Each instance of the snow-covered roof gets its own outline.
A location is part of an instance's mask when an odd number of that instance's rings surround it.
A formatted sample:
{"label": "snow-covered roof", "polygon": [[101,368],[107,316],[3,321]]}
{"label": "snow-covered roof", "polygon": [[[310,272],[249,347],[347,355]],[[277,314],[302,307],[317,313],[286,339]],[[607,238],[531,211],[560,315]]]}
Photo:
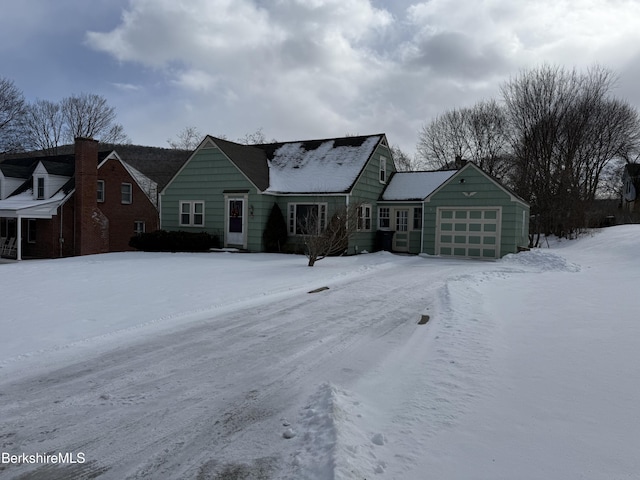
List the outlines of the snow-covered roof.
{"label": "snow-covered roof", "polygon": [[340,139],[334,139],[300,142],[292,142],[281,144],[274,144],[271,150],[266,145],[269,171],[269,187],[265,192],[274,193],[298,193],[302,194],[315,193],[337,193],[346,192],[350,189],[382,138],[382,134],[363,137],[348,137]]}
{"label": "snow-covered roof", "polygon": [[382,200],[422,200],[425,198],[455,174],[458,170],[451,170],[447,171],[415,172],[397,172],[392,177],[382,196]]}
{"label": "snow-covered roof", "polygon": [[4,216],[11,217],[18,215],[18,214],[28,216],[32,218],[49,218],[56,213],[57,209],[67,196],[63,190],[60,190],[51,197],[46,199],[34,199],[33,191],[30,189],[0,201],[0,217]]}

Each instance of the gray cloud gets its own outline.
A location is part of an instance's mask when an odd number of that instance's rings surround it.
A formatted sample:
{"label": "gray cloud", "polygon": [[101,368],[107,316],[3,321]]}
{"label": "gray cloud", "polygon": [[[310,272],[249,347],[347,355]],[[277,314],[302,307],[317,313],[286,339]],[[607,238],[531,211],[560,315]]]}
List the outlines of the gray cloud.
{"label": "gray cloud", "polygon": [[[206,133],[226,133],[231,139],[262,126],[268,137],[288,139],[386,131],[391,142],[412,151],[419,126],[441,112],[497,95],[499,85],[518,70],[545,62],[584,67],[596,61],[624,71],[640,50],[640,7],[630,2],[611,3],[604,0],[592,0],[588,8],[550,0],[537,0],[524,4],[501,0],[461,4],[456,0],[433,0],[426,2],[379,0],[282,0],[275,2],[259,0],[192,0],[186,3],[173,0],[131,0],[119,23],[109,31],[90,31],[86,38],[89,46],[122,62],[152,69],[176,91],[166,96],[171,117],[162,134],[163,141],[186,125],[194,125]],[[130,135],[150,135],[142,126],[133,125],[139,131]],[[137,84],[136,80],[122,79],[121,84]]]}

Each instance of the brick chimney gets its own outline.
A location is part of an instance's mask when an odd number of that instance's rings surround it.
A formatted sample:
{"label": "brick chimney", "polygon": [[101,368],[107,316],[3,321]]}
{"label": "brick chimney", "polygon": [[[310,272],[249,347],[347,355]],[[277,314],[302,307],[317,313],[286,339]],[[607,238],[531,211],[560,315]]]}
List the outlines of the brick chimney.
{"label": "brick chimney", "polygon": [[456,155],[455,158],[454,165],[455,169],[460,169],[466,165],[467,161],[463,159],[462,158],[460,155]]}
{"label": "brick chimney", "polygon": [[[97,178],[98,156],[98,141],[88,138],[75,138],[75,192],[74,196],[75,214],[75,255],[85,255],[99,253],[108,251],[108,220],[97,206]],[[105,233],[106,232],[107,243],[105,246]]]}

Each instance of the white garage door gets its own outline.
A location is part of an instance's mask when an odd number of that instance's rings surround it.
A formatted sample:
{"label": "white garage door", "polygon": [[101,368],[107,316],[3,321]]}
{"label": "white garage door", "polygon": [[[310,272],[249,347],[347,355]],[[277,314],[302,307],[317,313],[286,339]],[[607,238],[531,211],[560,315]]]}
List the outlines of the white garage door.
{"label": "white garage door", "polygon": [[436,242],[436,254],[461,257],[484,258],[500,258],[500,229],[501,207],[495,208],[438,208],[437,213]]}

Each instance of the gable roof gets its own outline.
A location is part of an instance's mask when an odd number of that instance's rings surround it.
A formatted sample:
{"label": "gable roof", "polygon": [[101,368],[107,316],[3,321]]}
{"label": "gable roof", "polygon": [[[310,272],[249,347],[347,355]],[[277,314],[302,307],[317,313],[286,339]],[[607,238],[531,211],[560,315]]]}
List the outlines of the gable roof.
{"label": "gable roof", "polygon": [[458,170],[447,170],[444,171],[397,172],[393,174],[381,197],[382,201],[415,201],[424,199],[455,174]]}
{"label": "gable roof", "polygon": [[474,169],[486,178],[492,183],[511,197],[511,201],[516,201],[528,207],[529,203],[506,186],[494,177],[483,170],[473,162],[467,160],[466,164],[452,175],[452,177],[439,186],[425,198],[425,202],[429,202],[431,197],[444,187],[452,178],[462,175],[467,169]]}
{"label": "gable roof", "polygon": [[630,179],[632,183],[636,189],[640,189],[640,163],[625,164],[625,173]]}
{"label": "gable roof", "polygon": [[0,163],[0,172],[6,177],[25,179],[29,176],[32,170],[31,165],[14,165],[10,164]]}
{"label": "gable roof", "polygon": [[[192,151],[166,148],[120,144],[119,145],[98,143],[98,164],[115,150],[123,161],[157,183],[160,190],[171,180],[175,174],[191,155]],[[19,178],[27,178],[32,172],[38,161],[44,161],[49,160],[59,162],[64,162],[74,158],[74,144],[58,146],[58,155],[47,155],[44,151],[39,151],[16,154],[6,155],[4,160],[0,160],[0,165],[5,176],[10,176],[5,173],[5,166],[13,165],[22,168],[30,168],[27,174]]]}
{"label": "gable roof", "polygon": [[[25,154],[15,155],[0,162],[1,171],[11,173],[18,178],[25,179],[23,183],[4,200],[0,201],[0,209],[18,210],[22,208],[31,208],[34,204],[28,200],[27,196],[32,196],[33,188],[33,174],[40,163],[49,174],[69,178],[50,198],[65,199],[75,188],[75,153],[66,153],[50,156],[44,156],[36,152],[32,157]],[[138,163],[149,167],[162,175],[169,175],[178,161],[183,162],[186,158],[186,151],[129,146],[126,150]],[[121,163],[125,169],[157,209],[157,201],[158,183],[123,160],[117,151],[104,147],[98,150],[96,169],[103,165],[105,161],[112,159]],[[164,155],[165,151],[171,151],[175,155]],[[159,157],[165,158],[164,163]],[[168,182],[170,176],[164,181]]]}
{"label": "gable roof", "polygon": [[262,145],[245,145],[214,137],[208,136],[214,143],[243,174],[261,191],[266,190],[269,186],[269,170],[267,164],[267,157]]}
{"label": "gable roof", "polygon": [[348,137],[320,140],[312,140],[261,145],[268,158],[269,176],[269,187],[266,191],[270,193],[294,194],[345,193],[351,189],[384,135],[378,135]]}
{"label": "gable roof", "polygon": [[[353,186],[379,143],[383,141],[384,133],[378,135],[346,137],[329,139],[280,142],[265,144],[245,145],[207,135],[196,150],[216,146],[260,192],[274,194],[308,194],[347,193]],[[176,172],[176,177],[181,169]]]}
{"label": "gable roof", "polygon": [[111,145],[99,144],[99,156],[105,153],[105,156],[115,150],[122,161],[158,184],[158,191],[165,187],[191,155],[194,151],[166,148],[141,146],[137,145]]}

